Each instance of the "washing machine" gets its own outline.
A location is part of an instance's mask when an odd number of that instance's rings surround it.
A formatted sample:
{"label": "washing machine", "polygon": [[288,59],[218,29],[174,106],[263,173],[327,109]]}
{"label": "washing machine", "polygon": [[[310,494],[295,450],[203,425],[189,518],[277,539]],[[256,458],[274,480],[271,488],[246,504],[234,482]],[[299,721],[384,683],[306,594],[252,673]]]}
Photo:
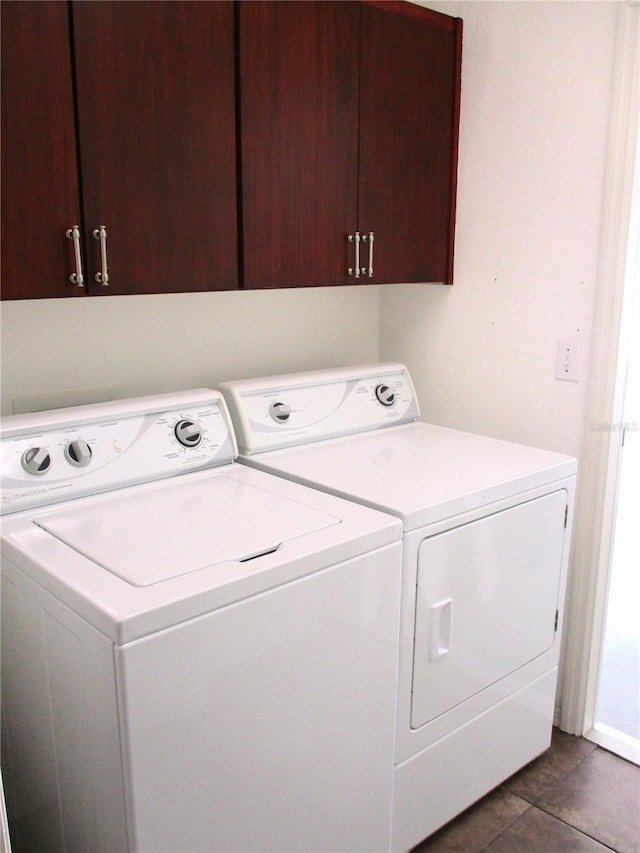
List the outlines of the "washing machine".
{"label": "washing machine", "polygon": [[220,387],[230,407],[242,463],[397,516],[403,523],[403,575],[398,706],[393,802],[392,850],[407,851],[549,747],[551,734],[577,461],[564,455],[420,422],[418,402],[408,370],[401,364],[375,365],[224,383]]}
{"label": "washing machine", "polygon": [[235,443],[224,402],[215,391],[198,390],[5,418],[1,435],[2,517],[2,765],[14,851],[274,851],[387,850],[390,843],[401,580],[401,524],[397,518],[235,463]]}

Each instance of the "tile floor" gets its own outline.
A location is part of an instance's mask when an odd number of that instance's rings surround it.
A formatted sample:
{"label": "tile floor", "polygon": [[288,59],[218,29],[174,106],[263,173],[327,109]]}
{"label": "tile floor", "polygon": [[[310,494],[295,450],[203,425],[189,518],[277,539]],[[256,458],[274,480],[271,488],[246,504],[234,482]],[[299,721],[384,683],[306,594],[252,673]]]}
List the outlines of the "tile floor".
{"label": "tile floor", "polygon": [[640,768],[582,738],[575,737],[554,729],[551,748],[416,848],[413,853],[542,853],[605,853],[612,850],[618,853],[640,853]]}

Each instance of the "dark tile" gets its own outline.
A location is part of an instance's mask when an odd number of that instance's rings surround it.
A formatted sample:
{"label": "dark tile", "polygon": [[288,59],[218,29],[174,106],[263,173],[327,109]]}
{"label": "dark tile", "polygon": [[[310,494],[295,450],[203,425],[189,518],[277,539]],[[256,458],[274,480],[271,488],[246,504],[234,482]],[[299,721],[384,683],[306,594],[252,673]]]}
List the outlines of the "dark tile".
{"label": "dark tile", "polygon": [[549,788],[537,803],[540,808],[596,839],[620,853],[640,853],[640,768],[598,747],[592,752],[569,773]]}
{"label": "dark tile", "polygon": [[414,849],[413,853],[467,853],[479,853],[494,838],[529,807],[528,803],[504,790],[497,788]]}
{"label": "dark tile", "polygon": [[493,853],[563,853],[609,853],[608,848],[589,837],[535,807],[530,807],[523,815],[516,820],[484,849]]}
{"label": "dark tile", "polygon": [[503,786],[510,792],[525,799],[531,803],[535,803],[545,792],[548,788],[575,768],[578,764],[582,760],[595,749],[596,745],[582,738],[571,735],[554,728],[550,747],[547,751],[505,782]]}

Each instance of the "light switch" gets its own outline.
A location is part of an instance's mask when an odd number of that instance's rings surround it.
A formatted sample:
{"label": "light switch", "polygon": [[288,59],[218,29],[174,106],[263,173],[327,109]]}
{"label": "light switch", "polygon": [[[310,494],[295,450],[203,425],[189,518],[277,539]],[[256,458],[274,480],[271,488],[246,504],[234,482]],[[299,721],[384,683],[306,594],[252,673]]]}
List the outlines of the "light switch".
{"label": "light switch", "polygon": [[557,345],[556,370],[556,379],[575,382],[579,381],[580,343],[576,341],[560,340]]}

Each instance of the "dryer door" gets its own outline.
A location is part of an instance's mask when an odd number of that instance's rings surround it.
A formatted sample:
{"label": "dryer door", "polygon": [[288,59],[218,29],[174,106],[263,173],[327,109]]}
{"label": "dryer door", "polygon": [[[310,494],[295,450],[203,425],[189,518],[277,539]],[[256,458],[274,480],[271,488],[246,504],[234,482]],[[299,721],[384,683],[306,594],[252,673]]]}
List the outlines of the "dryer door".
{"label": "dryer door", "polygon": [[416,729],[483,690],[543,653],[553,645],[561,566],[567,493],[560,490],[425,539],[419,547],[411,723],[411,728]]}

